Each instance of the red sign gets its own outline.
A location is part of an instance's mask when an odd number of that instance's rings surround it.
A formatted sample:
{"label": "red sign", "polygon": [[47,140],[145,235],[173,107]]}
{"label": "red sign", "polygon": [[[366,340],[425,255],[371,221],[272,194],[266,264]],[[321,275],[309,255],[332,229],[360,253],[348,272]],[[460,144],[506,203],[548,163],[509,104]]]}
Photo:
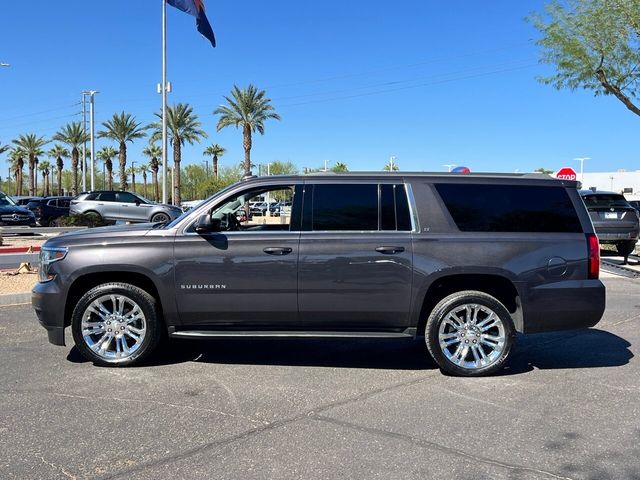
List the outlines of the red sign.
{"label": "red sign", "polygon": [[555,174],[556,178],[567,180],[571,180],[573,181],[577,180],[577,175],[575,171],[571,168],[569,167],[565,167],[561,169]]}

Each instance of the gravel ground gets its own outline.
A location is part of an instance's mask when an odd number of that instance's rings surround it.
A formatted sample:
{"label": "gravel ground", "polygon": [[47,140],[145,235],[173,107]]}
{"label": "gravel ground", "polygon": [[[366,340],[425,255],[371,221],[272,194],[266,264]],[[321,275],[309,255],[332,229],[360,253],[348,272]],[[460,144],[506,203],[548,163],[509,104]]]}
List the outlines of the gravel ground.
{"label": "gravel ground", "polygon": [[38,277],[37,273],[29,273],[14,275],[10,275],[5,272],[0,274],[0,294],[22,293],[31,291],[33,287],[37,282]]}

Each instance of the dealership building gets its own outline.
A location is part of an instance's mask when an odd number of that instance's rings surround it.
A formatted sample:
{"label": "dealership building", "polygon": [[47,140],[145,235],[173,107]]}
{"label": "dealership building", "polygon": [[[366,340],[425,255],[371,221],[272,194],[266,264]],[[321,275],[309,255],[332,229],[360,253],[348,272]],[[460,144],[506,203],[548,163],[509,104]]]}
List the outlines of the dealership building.
{"label": "dealership building", "polygon": [[[640,200],[640,170],[631,171],[623,170],[619,170],[614,172],[584,172],[582,187],[584,189],[596,188],[598,190],[612,191],[624,194],[627,199],[636,199]],[[578,173],[578,180],[580,180],[581,175]]]}

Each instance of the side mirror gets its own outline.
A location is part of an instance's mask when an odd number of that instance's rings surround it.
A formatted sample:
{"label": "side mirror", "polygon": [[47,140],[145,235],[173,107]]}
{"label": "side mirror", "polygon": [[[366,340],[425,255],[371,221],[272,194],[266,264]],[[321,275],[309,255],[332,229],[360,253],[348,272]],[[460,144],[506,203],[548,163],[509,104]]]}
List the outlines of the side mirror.
{"label": "side mirror", "polygon": [[217,232],[221,231],[220,228],[220,219],[212,219],[210,215],[203,215],[199,217],[197,222],[195,226],[195,231],[198,233],[204,233]]}

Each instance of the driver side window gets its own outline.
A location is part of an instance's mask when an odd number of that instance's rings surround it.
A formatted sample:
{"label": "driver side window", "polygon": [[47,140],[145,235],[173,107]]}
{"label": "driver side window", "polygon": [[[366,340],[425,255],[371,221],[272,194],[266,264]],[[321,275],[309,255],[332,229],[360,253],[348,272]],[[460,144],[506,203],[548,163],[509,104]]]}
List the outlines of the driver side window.
{"label": "driver side window", "polygon": [[292,185],[275,185],[252,188],[239,193],[214,206],[210,212],[212,219],[220,221],[220,231],[240,231],[259,232],[272,231],[279,232],[291,230],[292,222],[292,214],[296,188]]}

